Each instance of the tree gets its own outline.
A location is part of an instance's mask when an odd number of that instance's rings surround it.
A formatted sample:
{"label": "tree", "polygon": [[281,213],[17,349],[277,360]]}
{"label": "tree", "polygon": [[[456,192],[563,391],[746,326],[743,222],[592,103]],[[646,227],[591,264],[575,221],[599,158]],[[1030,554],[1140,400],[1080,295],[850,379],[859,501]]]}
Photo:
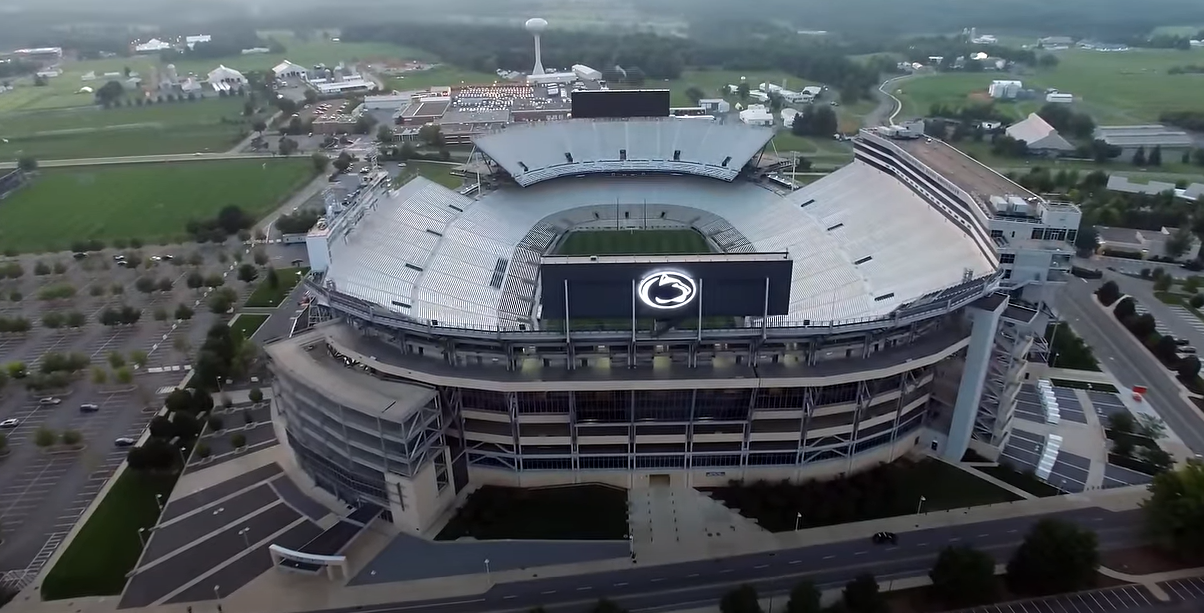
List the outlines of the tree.
{"label": "tree", "polygon": [[390,126],[386,125],[380,125],[377,130],[376,138],[379,143],[392,143],[394,138],[394,133]]}
{"label": "tree", "polygon": [[704,92],[699,88],[695,86],[691,86],[686,90],[685,94],[693,103],[697,105],[704,96]]}
{"label": "tree", "polygon": [[1126,298],[1116,303],[1114,309],[1114,313],[1118,320],[1124,321],[1133,316],[1136,312],[1135,301],[1131,298]]}
{"label": "tree", "polygon": [[170,292],[173,288],[173,283],[170,278],[165,277],[158,280],[156,284],[156,288],[159,292],[166,293]]}
{"label": "tree", "polygon": [[91,382],[97,385],[104,385],[108,379],[108,373],[102,367],[93,367],[91,370]]}
{"label": "tree", "polygon": [[109,81],[95,91],[94,95],[97,100],[103,104],[111,104],[119,100],[124,94],[124,88],[120,82],[116,81]]}
{"label": "tree", "polygon": [[858,576],[847,584],[842,593],[842,600],[847,610],[851,613],[888,613],[888,606],[886,600],[880,592],[878,582],[872,574],[865,573]]}
{"label": "tree", "polygon": [[123,366],[115,369],[113,375],[116,382],[127,386],[133,382],[133,374],[131,370],[128,366]]}
{"label": "tree", "polygon": [[336,170],[341,173],[345,173],[349,169],[353,162],[352,156],[348,153],[344,151],[334,160],[333,165]]}
{"label": "tree", "polygon": [[324,154],[320,152],[311,153],[311,162],[314,168],[315,173],[318,174],[324,173],[330,162],[330,159]]}
{"label": "tree", "polygon": [[1146,155],[1144,147],[1138,147],[1134,153],[1131,160],[1133,165],[1141,167],[1146,165]]}
{"label": "tree", "polygon": [[155,291],[155,280],[150,277],[140,277],[135,282],[135,289],[142,293],[149,294]]}
{"label": "tree", "polygon": [[175,319],[185,321],[190,320],[194,314],[193,308],[181,303],[177,307],[174,314]]}
{"label": "tree", "polygon": [[1155,145],[1151,150],[1149,155],[1147,158],[1147,164],[1150,166],[1160,166],[1162,162],[1162,153],[1160,145]]}
{"label": "tree", "polygon": [[719,605],[720,613],[761,613],[762,610],[759,604],[758,594],[753,586],[745,584],[728,592],[722,596]]}
{"label": "tree", "polygon": [[424,124],[419,130],[418,135],[419,140],[429,146],[434,147],[438,147],[444,145],[444,139],[439,125],[432,123]]}
{"label": "tree", "polygon": [[1170,257],[1178,259],[1190,250],[1195,238],[1190,228],[1185,226],[1176,231],[1165,244],[1165,251]]}
{"label": "tree", "polygon": [[1095,533],[1068,521],[1049,518],[1037,522],[1007,564],[1006,579],[1010,590],[1018,594],[1042,595],[1076,591],[1091,587],[1094,583],[1100,560],[1097,537]]}
{"label": "tree", "polygon": [[60,437],[63,444],[69,447],[74,447],[81,444],[83,438],[80,432],[76,430],[70,430],[70,429],[62,432]]}
{"label": "tree", "polygon": [[260,248],[254,250],[252,254],[254,263],[259,266],[263,266],[267,264],[270,260],[269,256],[265,250]]}
{"label": "tree", "polygon": [[107,357],[107,360],[111,367],[115,369],[125,365],[125,360],[121,353],[116,351],[110,351]]}
{"label": "tree", "polygon": [[1121,298],[1121,294],[1118,285],[1113,281],[1109,280],[1096,290],[1096,295],[1101,304],[1105,306],[1110,306]]}
{"label": "tree", "polygon": [[158,438],[151,438],[142,445],[131,448],[127,456],[127,460],[130,468],[136,471],[161,471],[171,469],[179,456],[176,450],[167,440]]}
{"label": "tree", "polygon": [[38,169],[38,160],[32,156],[26,155],[18,157],[18,169],[24,172],[32,172]]}
{"label": "tree", "polygon": [[312,104],[318,101],[319,97],[317,92],[311,89],[307,89],[303,94],[305,102],[308,104]]}
{"label": "tree", "polygon": [[1164,275],[1154,280],[1153,289],[1157,292],[1165,292],[1169,290],[1172,284],[1172,278],[1166,275]]}
{"label": "tree", "polygon": [[279,140],[278,149],[280,155],[287,157],[298,150],[299,144],[294,140],[286,137]]}
{"label": "tree", "polygon": [[994,601],[996,588],[995,575],[995,561],[990,555],[967,545],[955,547],[946,547],[941,553],[929,574],[935,594],[949,607],[961,608]]}
{"label": "tree", "polygon": [[1186,562],[1193,563],[1204,561],[1204,463],[1198,460],[1191,460],[1176,470],[1164,472],[1156,476],[1149,487],[1150,495],[1141,505],[1145,516],[1146,531],[1157,546]]}
{"label": "tree", "polygon": [[231,445],[236,449],[240,449],[245,447],[247,443],[246,435],[240,432],[231,436]]}
{"label": "tree", "polygon": [[1093,225],[1092,226],[1081,227],[1074,242],[1076,249],[1093,252],[1098,248],[1098,232]]}
{"label": "tree", "polygon": [[258,271],[254,265],[247,263],[239,266],[237,273],[237,278],[241,281],[249,283],[255,280],[258,276]]}
{"label": "tree", "polygon": [[1189,299],[1189,303],[1192,308],[1199,309],[1204,308],[1204,294],[1196,293]]}
{"label": "tree", "polygon": [[805,579],[795,584],[790,593],[786,608],[786,613],[818,613],[822,611],[820,591],[813,581]]}
{"label": "tree", "polygon": [[130,362],[136,367],[140,368],[145,366],[149,357],[146,352],[142,350],[132,350],[130,353]]}
{"label": "tree", "polygon": [[188,273],[186,277],[186,284],[188,288],[196,290],[204,286],[204,276],[198,271],[195,270]]}
{"label": "tree", "polygon": [[1182,359],[1178,363],[1176,367],[1176,371],[1180,379],[1186,381],[1194,381],[1199,375],[1201,365],[1198,357],[1193,355]]}
{"label": "tree", "polygon": [[54,431],[46,427],[40,427],[35,431],[34,438],[34,442],[37,447],[46,448],[53,446],[57,442],[58,437]]}
{"label": "tree", "polygon": [[251,124],[251,129],[261,135],[267,128],[266,122],[262,119],[255,119]]}
{"label": "tree", "polygon": [[747,82],[741,82],[737,87],[737,92],[738,97],[742,100],[747,100],[750,95],[750,88]]}
{"label": "tree", "polygon": [[253,403],[257,404],[263,401],[264,396],[262,391],[259,387],[253,387],[248,393],[249,400]]}

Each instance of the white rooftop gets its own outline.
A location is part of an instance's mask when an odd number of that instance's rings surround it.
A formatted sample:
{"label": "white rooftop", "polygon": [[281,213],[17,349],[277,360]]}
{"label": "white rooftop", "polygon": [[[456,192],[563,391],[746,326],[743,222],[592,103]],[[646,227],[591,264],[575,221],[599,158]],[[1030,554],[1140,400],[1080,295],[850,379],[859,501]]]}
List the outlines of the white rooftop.
{"label": "white rooftop", "polygon": [[729,181],[734,179],[743,167],[773,136],[773,131],[734,124],[674,121],[669,117],[659,118],[615,120],[578,119],[513,125],[503,130],[477,137],[474,142],[480,150],[500,165],[522,186],[557,177],[591,173],[658,171],[702,175]]}
{"label": "white rooftop", "polygon": [[1065,151],[1074,150],[1075,147],[1059,134],[1052,126],[1036,113],[1030,113],[1026,119],[1007,128],[1006,134],[1017,140],[1025,141],[1030,149],[1058,150]]}
{"label": "white rooftop", "polygon": [[520,322],[530,322],[540,259],[562,233],[575,226],[619,219],[641,219],[646,206],[648,218],[696,228],[727,252],[788,252],[794,261],[789,315],[773,318],[775,326],[881,317],[924,294],[963,282],[967,269],[976,277],[992,272],[992,265],[963,232],[896,179],[859,161],[786,196],[747,182],[725,183],[684,176],[583,177],[544,182],[524,189],[503,189],[473,200],[420,177],[381,198],[347,234],[331,237],[331,263],[325,278],[336,290],[421,322],[450,327],[517,330]]}

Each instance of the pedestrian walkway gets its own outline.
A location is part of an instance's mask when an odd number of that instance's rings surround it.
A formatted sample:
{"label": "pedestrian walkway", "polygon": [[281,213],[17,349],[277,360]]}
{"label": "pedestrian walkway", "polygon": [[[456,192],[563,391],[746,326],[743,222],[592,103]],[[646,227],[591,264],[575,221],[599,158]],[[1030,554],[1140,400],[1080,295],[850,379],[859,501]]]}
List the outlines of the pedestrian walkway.
{"label": "pedestrian walkway", "polygon": [[1204,334],[1204,320],[1202,320],[1187,308],[1175,305],[1168,307],[1170,310],[1180,317],[1191,327],[1202,334]]}
{"label": "pedestrian walkway", "polygon": [[630,514],[629,521],[635,556],[641,563],[654,563],[667,557],[677,559],[684,555],[699,557],[716,557],[729,555],[753,544],[772,546],[775,537],[752,520],[693,488],[652,486],[632,489],[628,496]]}

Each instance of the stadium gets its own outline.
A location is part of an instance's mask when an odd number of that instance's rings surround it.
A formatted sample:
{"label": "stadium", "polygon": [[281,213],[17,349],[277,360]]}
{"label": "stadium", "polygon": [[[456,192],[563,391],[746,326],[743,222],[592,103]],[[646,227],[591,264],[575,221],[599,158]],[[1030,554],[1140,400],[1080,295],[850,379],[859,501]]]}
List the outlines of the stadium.
{"label": "stadium", "polygon": [[529,486],[598,482],[628,487],[658,483],[686,486],[722,485],[733,479],[804,479],[842,474],[898,458],[918,447],[958,460],[970,448],[990,457],[1007,441],[1016,390],[1031,354],[1042,352],[1048,291],[1065,280],[1078,210],[1039,198],[941,143],[900,143],[863,130],[853,163],[804,187],[779,174],[790,164],[762,155],[773,131],[736,124],[631,115],[625,118],[580,118],[512,126],[474,139],[487,168],[480,181],[457,192],[420,178],[393,188],[385,175],[373,177],[344,208],[326,218],[308,235],[312,328],[267,346],[284,442],[313,481],[351,504],[380,504],[395,523],[422,531],[446,511],[469,483]]}

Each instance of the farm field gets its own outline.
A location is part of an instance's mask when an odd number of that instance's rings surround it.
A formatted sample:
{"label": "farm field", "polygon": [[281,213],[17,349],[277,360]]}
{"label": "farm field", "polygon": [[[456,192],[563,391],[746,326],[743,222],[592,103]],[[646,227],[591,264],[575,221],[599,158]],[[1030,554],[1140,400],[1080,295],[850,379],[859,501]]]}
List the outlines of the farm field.
{"label": "farm field", "polygon": [[[1167,72],[1171,67],[1192,64],[1204,64],[1204,51],[1154,50],[1141,49],[1114,53],[1074,49],[1055,53],[1061,62],[1056,68],[1040,70],[1033,74],[967,73],[949,73],[920,77],[904,83],[896,95],[904,104],[903,118],[923,116],[934,102],[961,106],[977,93],[983,95],[992,80],[998,78],[1022,80],[1026,87],[1037,89],[1054,88],[1071,93],[1080,99],[1076,106],[1089,113],[1101,124],[1129,124],[1155,121],[1162,112],[1198,108],[1197,101],[1204,97],[1204,78],[1193,74],[1171,75]],[[1000,107],[1016,118],[1021,118],[1041,106],[1042,101],[1023,101],[1016,103],[1002,103]]]}
{"label": "farm field", "polygon": [[1055,171],[1063,169],[1084,172],[1101,170],[1109,174],[1117,174],[1126,176],[1138,182],[1147,182],[1151,180],[1166,181],[1173,183],[1182,179],[1198,182],[1204,180],[1204,168],[1190,164],[1182,164],[1177,156],[1168,160],[1158,167],[1140,168],[1127,163],[1113,161],[1105,164],[1099,164],[1091,161],[1069,160],[1023,159],[997,156],[992,153],[989,143],[961,142],[954,145],[980,162],[1001,172],[1015,172],[1024,173],[1033,168],[1044,167]]}
{"label": "farm field", "polygon": [[495,74],[474,71],[447,65],[440,65],[428,70],[408,72],[403,76],[393,76],[386,79],[386,86],[401,91],[423,90],[435,86],[448,86],[465,84],[488,85],[499,81],[499,77]]}
{"label": "farm field", "polygon": [[224,151],[240,139],[245,120],[242,114],[245,98],[215,98],[201,100],[154,104],[148,106],[105,109],[93,106],[57,110],[16,112],[0,117],[0,140],[0,159],[25,154],[41,159],[54,159],[149,154],[184,153],[203,151]]}
{"label": "farm field", "polygon": [[186,60],[175,63],[180,74],[191,72],[206,74],[219,64],[242,71],[267,71],[286,59],[300,65],[310,67],[320,63],[329,66],[334,66],[341,62],[353,62],[384,58],[402,60],[432,60],[430,53],[387,43],[369,42],[334,42],[328,39],[313,38],[303,41],[292,35],[279,32],[268,33],[285,47],[285,52],[234,56],[209,60]]}
{"label": "farm field", "polygon": [[52,169],[42,170],[32,184],[10,195],[0,207],[0,250],[14,249],[23,252],[65,250],[72,241],[95,238],[107,242],[117,239],[139,238],[147,243],[164,243],[186,240],[185,225],[188,221],[212,218],[225,205],[238,205],[251,217],[259,218],[313,177],[313,166],[307,158],[286,160],[234,160]]}

